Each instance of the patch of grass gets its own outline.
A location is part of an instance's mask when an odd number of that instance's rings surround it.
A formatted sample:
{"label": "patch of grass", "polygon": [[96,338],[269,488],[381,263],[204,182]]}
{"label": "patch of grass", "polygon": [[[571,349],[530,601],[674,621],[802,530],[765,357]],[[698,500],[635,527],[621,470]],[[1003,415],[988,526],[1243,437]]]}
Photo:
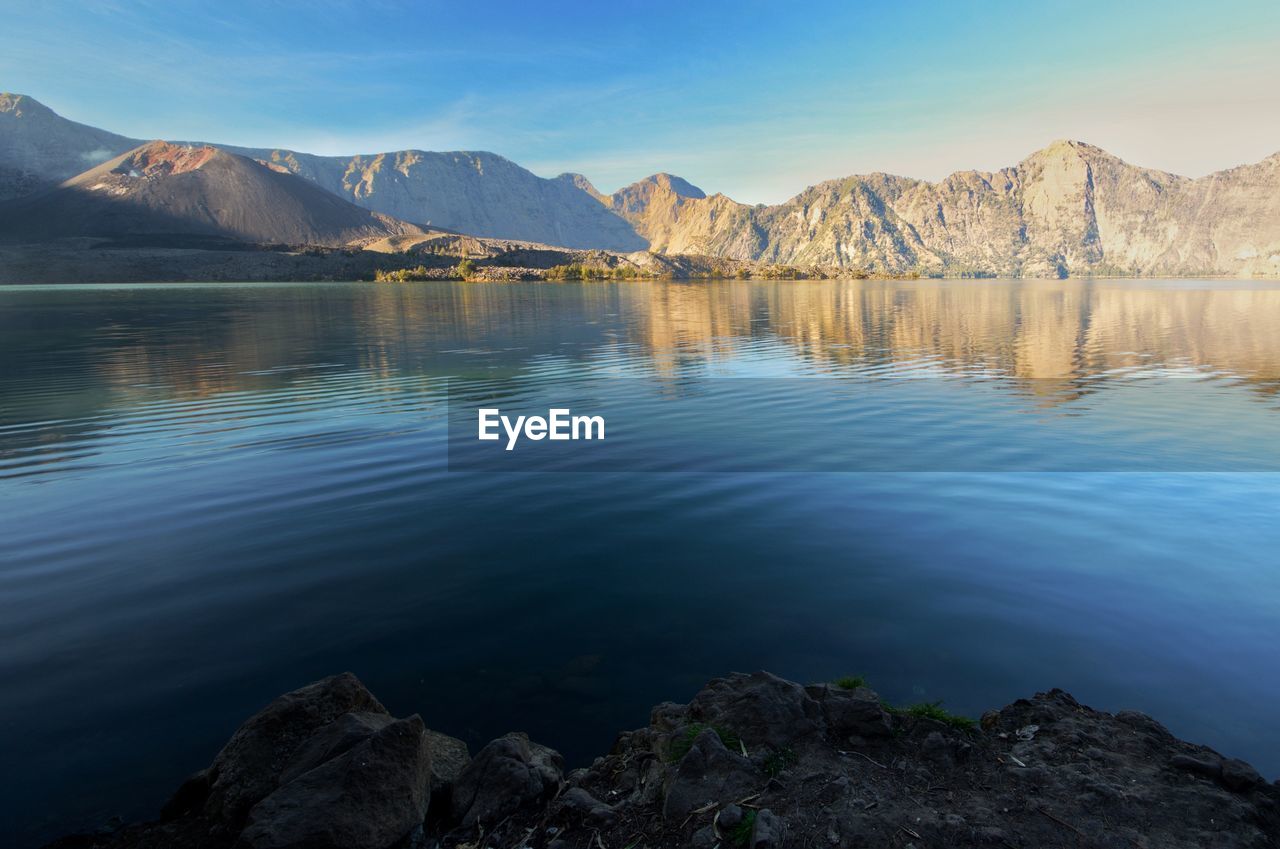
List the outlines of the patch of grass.
{"label": "patch of grass", "polygon": [[728,834],[728,838],[733,845],[741,847],[746,847],[749,843],[753,832],[757,814],[756,810],[747,810],[742,819]]}
{"label": "patch of grass", "polygon": [[864,676],[858,675],[856,676],[846,676],[835,679],[832,683],[838,688],[846,690],[855,690],[859,688],[868,686],[867,680]]}
{"label": "patch of grass", "polygon": [[741,752],[741,739],[731,731],[719,726],[710,726],[699,723],[695,723],[686,727],[683,734],[670,744],[669,758],[670,762],[678,762],[688,753],[697,737],[704,731],[710,728],[715,732],[727,749],[737,752]]}
{"label": "patch of grass", "polygon": [[775,777],[797,762],[798,757],[792,749],[785,747],[774,751],[767,756],[763,763],[763,770],[771,777]]}
{"label": "patch of grass", "polygon": [[902,708],[893,708],[891,712],[914,717],[931,719],[948,725],[958,730],[972,730],[976,724],[971,718],[951,713],[943,708],[940,701],[935,702],[919,703]]}

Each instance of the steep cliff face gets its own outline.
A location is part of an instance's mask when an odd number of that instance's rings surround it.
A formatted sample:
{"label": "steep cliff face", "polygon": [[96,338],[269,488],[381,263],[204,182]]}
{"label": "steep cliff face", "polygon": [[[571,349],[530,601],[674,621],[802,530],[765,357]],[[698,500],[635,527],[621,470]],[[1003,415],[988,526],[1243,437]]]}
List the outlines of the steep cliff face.
{"label": "steep cliff face", "polygon": [[1078,142],[1060,140],[1014,166],[995,172],[958,172],[935,184],[881,173],[819,183],[779,206],[749,207],[718,196],[700,198],[668,189],[659,178],[649,178],[614,194],[611,205],[659,250],[693,252],[782,263],[832,265],[882,270],[1038,276],[1081,274],[1280,274],[1280,153],[1259,163],[1194,179],[1132,166],[1098,148]]}
{"label": "steep cliff face", "polygon": [[46,189],[137,146],[141,142],[62,118],[47,107],[29,97],[20,94],[0,93],[0,200],[17,197]]}

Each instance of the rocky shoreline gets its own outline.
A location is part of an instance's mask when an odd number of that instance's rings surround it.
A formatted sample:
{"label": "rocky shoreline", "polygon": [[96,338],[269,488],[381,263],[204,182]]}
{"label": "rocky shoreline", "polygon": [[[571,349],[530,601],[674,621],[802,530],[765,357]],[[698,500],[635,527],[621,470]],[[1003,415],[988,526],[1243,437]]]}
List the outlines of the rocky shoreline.
{"label": "rocky shoreline", "polygon": [[418,715],[396,720],[350,672],[328,678],[279,697],[241,725],[209,766],[186,780],[164,807],[159,820],[58,839],[48,849],[507,849],[640,849],[644,847],[917,847],[1141,847],[1280,847],[1280,782],[1269,783],[1247,764],[1176,738],[1149,716],[1131,711],[1110,714],[1087,708],[1059,689],[1020,700],[973,723],[937,711],[889,708],[860,680],[805,686],[759,671],[714,679],[687,704],[664,703],[654,707],[648,727],[620,734],[611,751],[587,767],[567,772],[559,754],[517,732],[498,738],[471,755],[463,742],[428,729]]}

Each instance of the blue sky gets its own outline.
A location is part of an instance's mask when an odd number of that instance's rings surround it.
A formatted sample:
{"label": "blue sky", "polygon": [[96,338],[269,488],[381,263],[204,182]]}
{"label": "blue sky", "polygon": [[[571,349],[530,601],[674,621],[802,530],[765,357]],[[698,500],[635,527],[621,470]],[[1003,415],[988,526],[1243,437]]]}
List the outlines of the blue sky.
{"label": "blue sky", "polygon": [[0,89],[28,93],[68,117],[136,137],[204,140],[336,154],[405,148],[493,150],[547,177],[566,170],[581,171],[606,192],[661,169],[746,202],[777,202],[822,179],[879,170],[935,179],[957,169],[1009,166],[1056,137],[1083,138],[1136,163],[1195,176],[1280,151],[1280,2],[1273,0],[1055,2],[607,2],[234,2],[0,2]]}

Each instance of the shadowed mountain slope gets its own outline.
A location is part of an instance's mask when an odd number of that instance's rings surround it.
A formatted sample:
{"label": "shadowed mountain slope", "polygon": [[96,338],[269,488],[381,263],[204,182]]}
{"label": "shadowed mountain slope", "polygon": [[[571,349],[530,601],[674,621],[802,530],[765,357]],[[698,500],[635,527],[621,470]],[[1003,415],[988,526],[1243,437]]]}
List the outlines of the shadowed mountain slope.
{"label": "shadowed mountain slope", "polygon": [[78,175],[52,191],[0,204],[0,234],[8,238],[33,240],[77,236],[213,236],[255,243],[345,245],[399,234],[423,232],[422,228],[358,207],[294,175],[271,169],[255,161],[209,146],[184,146],[155,140]]}
{"label": "shadowed mountain slope", "polygon": [[25,95],[0,93],[0,201],[44,190],[140,144],[139,140],[134,140],[63,118],[42,104]]}

